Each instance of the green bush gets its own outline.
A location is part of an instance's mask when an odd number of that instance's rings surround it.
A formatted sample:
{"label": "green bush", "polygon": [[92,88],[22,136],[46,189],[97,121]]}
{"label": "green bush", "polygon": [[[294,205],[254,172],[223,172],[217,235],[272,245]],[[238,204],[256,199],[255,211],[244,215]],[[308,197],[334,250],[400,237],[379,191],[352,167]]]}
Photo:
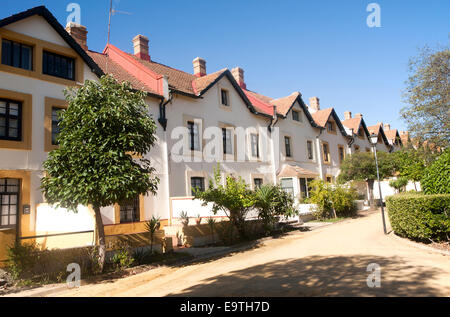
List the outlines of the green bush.
{"label": "green bush", "polygon": [[318,220],[328,219],[335,216],[333,211],[335,211],[337,217],[350,217],[356,215],[357,208],[356,207],[355,201],[358,197],[356,190],[350,185],[346,185],[330,184],[326,183],[321,180],[316,180],[310,183],[311,188],[309,202],[316,205],[314,215]]}
{"label": "green bush", "polygon": [[425,195],[421,194],[402,193],[393,196],[387,197],[386,202],[389,218],[393,229],[395,233],[401,236],[420,241],[448,241],[450,232],[450,220],[449,216],[450,194]]}
{"label": "green bush", "polygon": [[408,179],[405,177],[400,177],[394,180],[391,180],[389,181],[389,185],[397,190],[398,193],[404,191],[408,183]]}
{"label": "green bush", "polygon": [[425,194],[450,194],[450,150],[446,150],[443,154],[441,154],[435,162],[425,170],[424,175],[421,181],[422,188]]}

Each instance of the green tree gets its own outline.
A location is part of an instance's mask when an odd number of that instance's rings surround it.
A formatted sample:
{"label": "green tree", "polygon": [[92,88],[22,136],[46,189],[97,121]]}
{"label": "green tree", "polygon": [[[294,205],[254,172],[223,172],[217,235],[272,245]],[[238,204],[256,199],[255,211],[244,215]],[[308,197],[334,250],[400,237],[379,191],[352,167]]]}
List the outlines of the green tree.
{"label": "green tree", "polygon": [[446,48],[439,51],[426,47],[421,49],[418,56],[410,60],[409,66],[410,74],[404,94],[404,101],[409,105],[401,110],[401,115],[406,122],[409,130],[411,134],[417,141],[422,142],[426,140],[440,147],[448,147],[450,139],[450,50]]}
{"label": "green tree", "polygon": [[272,230],[277,218],[281,216],[287,217],[295,215],[294,203],[294,199],[292,195],[284,190],[278,185],[264,185],[254,191],[255,206],[258,210],[258,216],[263,222],[266,231]]}
{"label": "green tree", "polygon": [[[141,157],[154,145],[156,126],[153,119],[148,113],[144,93],[134,91],[128,83],[120,84],[110,76],[103,76],[99,82],[89,81],[77,89],[69,89],[64,92],[69,105],[66,111],[62,113],[60,125],[61,131],[58,137],[59,148],[50,152],[48,158],[43,165],[46,173],[41,182],[41,187],[48,203],[63,207],[76,212],[78,205],[92,206],[94,210],[98,237],[100,270],[103,270],[106,250],[104,228],[99,208],[135,198],[138,194],[156,193],[158,179],[150,175],[155,171],[147,159]],[[141,158],[133,158],[132,153],[136,155]]]}
{"label": "green tree", "polygon": [[[359,181],[365,181],[369,190],[369,198],[371,209],[375,209],[375,206],[373,194],[373,189],[374,181],[377,180],[377,173],[375,159],[373,153],[363,152],[357,152],[345,158],[341,165],[341,172],[338,177],[338,182],[347,182],[352,180]],[[380,180],[381,180],[392,175],[394,171],[394,162],[388,153],[381,151],[377,151]]]}
{"label": "green tree", "polygon": [[425,167],[426,162],[424,156],[419,151],[411,147],[409,148],[404,148],[391,154],[394,162],[395,169],[399,176],[407,180],[413,181],[415,185],[415,183],[421,180]]}
{"label": "green tree", "polygon": [[203,205],[206,206],[209,202],[213,203],[212,210],[215,215],[219,211],[223,211],[227,216],[232,224],[237,230],[240,236],[245,239],[248,238],[246,230],[245,218],[248,212],[254,205],[254,195],[245,182],[240,178],[236,178],[228,175],[225,180],[225,185],[222,184],[222,178],[220,172],[220,165],[218,164],[214,171],[214,179],[209,181],[209,187],[203,192],[195,188],[195,199],[203,200]]}
{"label": "green tree", "polygon": [[394,179],[389,181],[389,185],[394,188],[395,188],[398,193],[404,191],[405,188],[408,183],[408,178],[402,176],[398,178],[394,180]]}
{"label": "green tree", "polygon": [[446,149],[437,159],[435,162],[424,171],[424,175],[421,181],[422,188],[425,194],[450,194],[450,149]]}

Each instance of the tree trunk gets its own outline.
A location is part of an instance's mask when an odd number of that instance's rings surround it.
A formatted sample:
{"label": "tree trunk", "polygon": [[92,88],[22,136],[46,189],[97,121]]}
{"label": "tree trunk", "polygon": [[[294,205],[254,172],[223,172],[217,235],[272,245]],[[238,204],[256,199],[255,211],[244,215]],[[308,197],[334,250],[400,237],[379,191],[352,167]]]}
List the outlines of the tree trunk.
{"label": "tree trunk", "polygon": [[413,183],[414,182],[415,191],[417,192],[417,189],[416,182],[414,179]]}
{"label": "tree trunk", "polygon": [[94,206],[95,217],[96,221],[96,226],[98,237],[98,243],[99,247],[98,252],[99,257],[98,259],[99,263],[99,268],[100,272],[103,272],[106,256],[106,244],[105,233],[102,219],[100,209],[100,207],[96,207]]}
{"label": "tree trunk", "polygon": [[367,183],[369,191],[369,198],[370,210],[376,210],[376,208],[374,200],[373,188],[374,184],[374,180],[368,180]]}

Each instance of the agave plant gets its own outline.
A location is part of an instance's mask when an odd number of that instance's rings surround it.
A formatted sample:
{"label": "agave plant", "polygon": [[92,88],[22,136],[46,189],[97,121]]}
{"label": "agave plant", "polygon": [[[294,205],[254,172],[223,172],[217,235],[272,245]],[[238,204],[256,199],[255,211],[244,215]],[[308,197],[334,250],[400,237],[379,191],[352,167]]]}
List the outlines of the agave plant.
{"label": "agave plant", "polygon": [[151,241],[150,248],[150,252],[152,255],[153,251],[153,244],[155,232],[160,229],[160,218],[158,217],[152,216],[152,218],[148,221],[145,224],[146,231],[150,234],[150,243]]}

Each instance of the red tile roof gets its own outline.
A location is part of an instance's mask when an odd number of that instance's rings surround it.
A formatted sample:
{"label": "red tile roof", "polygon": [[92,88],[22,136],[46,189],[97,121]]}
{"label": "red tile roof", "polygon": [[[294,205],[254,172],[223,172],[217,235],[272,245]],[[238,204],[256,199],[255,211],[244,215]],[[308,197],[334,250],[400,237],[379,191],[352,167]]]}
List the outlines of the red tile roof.
{"label": "red tile roof", "polygon": [[327,122],[330,116],[333,111],[333,108],[328,108],[326,109],[321,110],[314,112],[316,113],[312,113],[312,116],[317,125],[323,128],[325,128]]}
{"label": "red tile roof", "polygon": [[277,113],[282,114],[280,115],[286,116],[286,115],[291,108],[296,99],[302,95],[298,92],[295,92],[291,94],[291,95],[277,99],[274,99],[269,102],[273,105],[276,105]]}
{"label": "red tile roof", "polygon": [[360,128],[362,122],[362,118],[358,117],[354,118],[353,118],[342,121],[342,124],[353,131],[354,134],[358,134],[358,132]]}

